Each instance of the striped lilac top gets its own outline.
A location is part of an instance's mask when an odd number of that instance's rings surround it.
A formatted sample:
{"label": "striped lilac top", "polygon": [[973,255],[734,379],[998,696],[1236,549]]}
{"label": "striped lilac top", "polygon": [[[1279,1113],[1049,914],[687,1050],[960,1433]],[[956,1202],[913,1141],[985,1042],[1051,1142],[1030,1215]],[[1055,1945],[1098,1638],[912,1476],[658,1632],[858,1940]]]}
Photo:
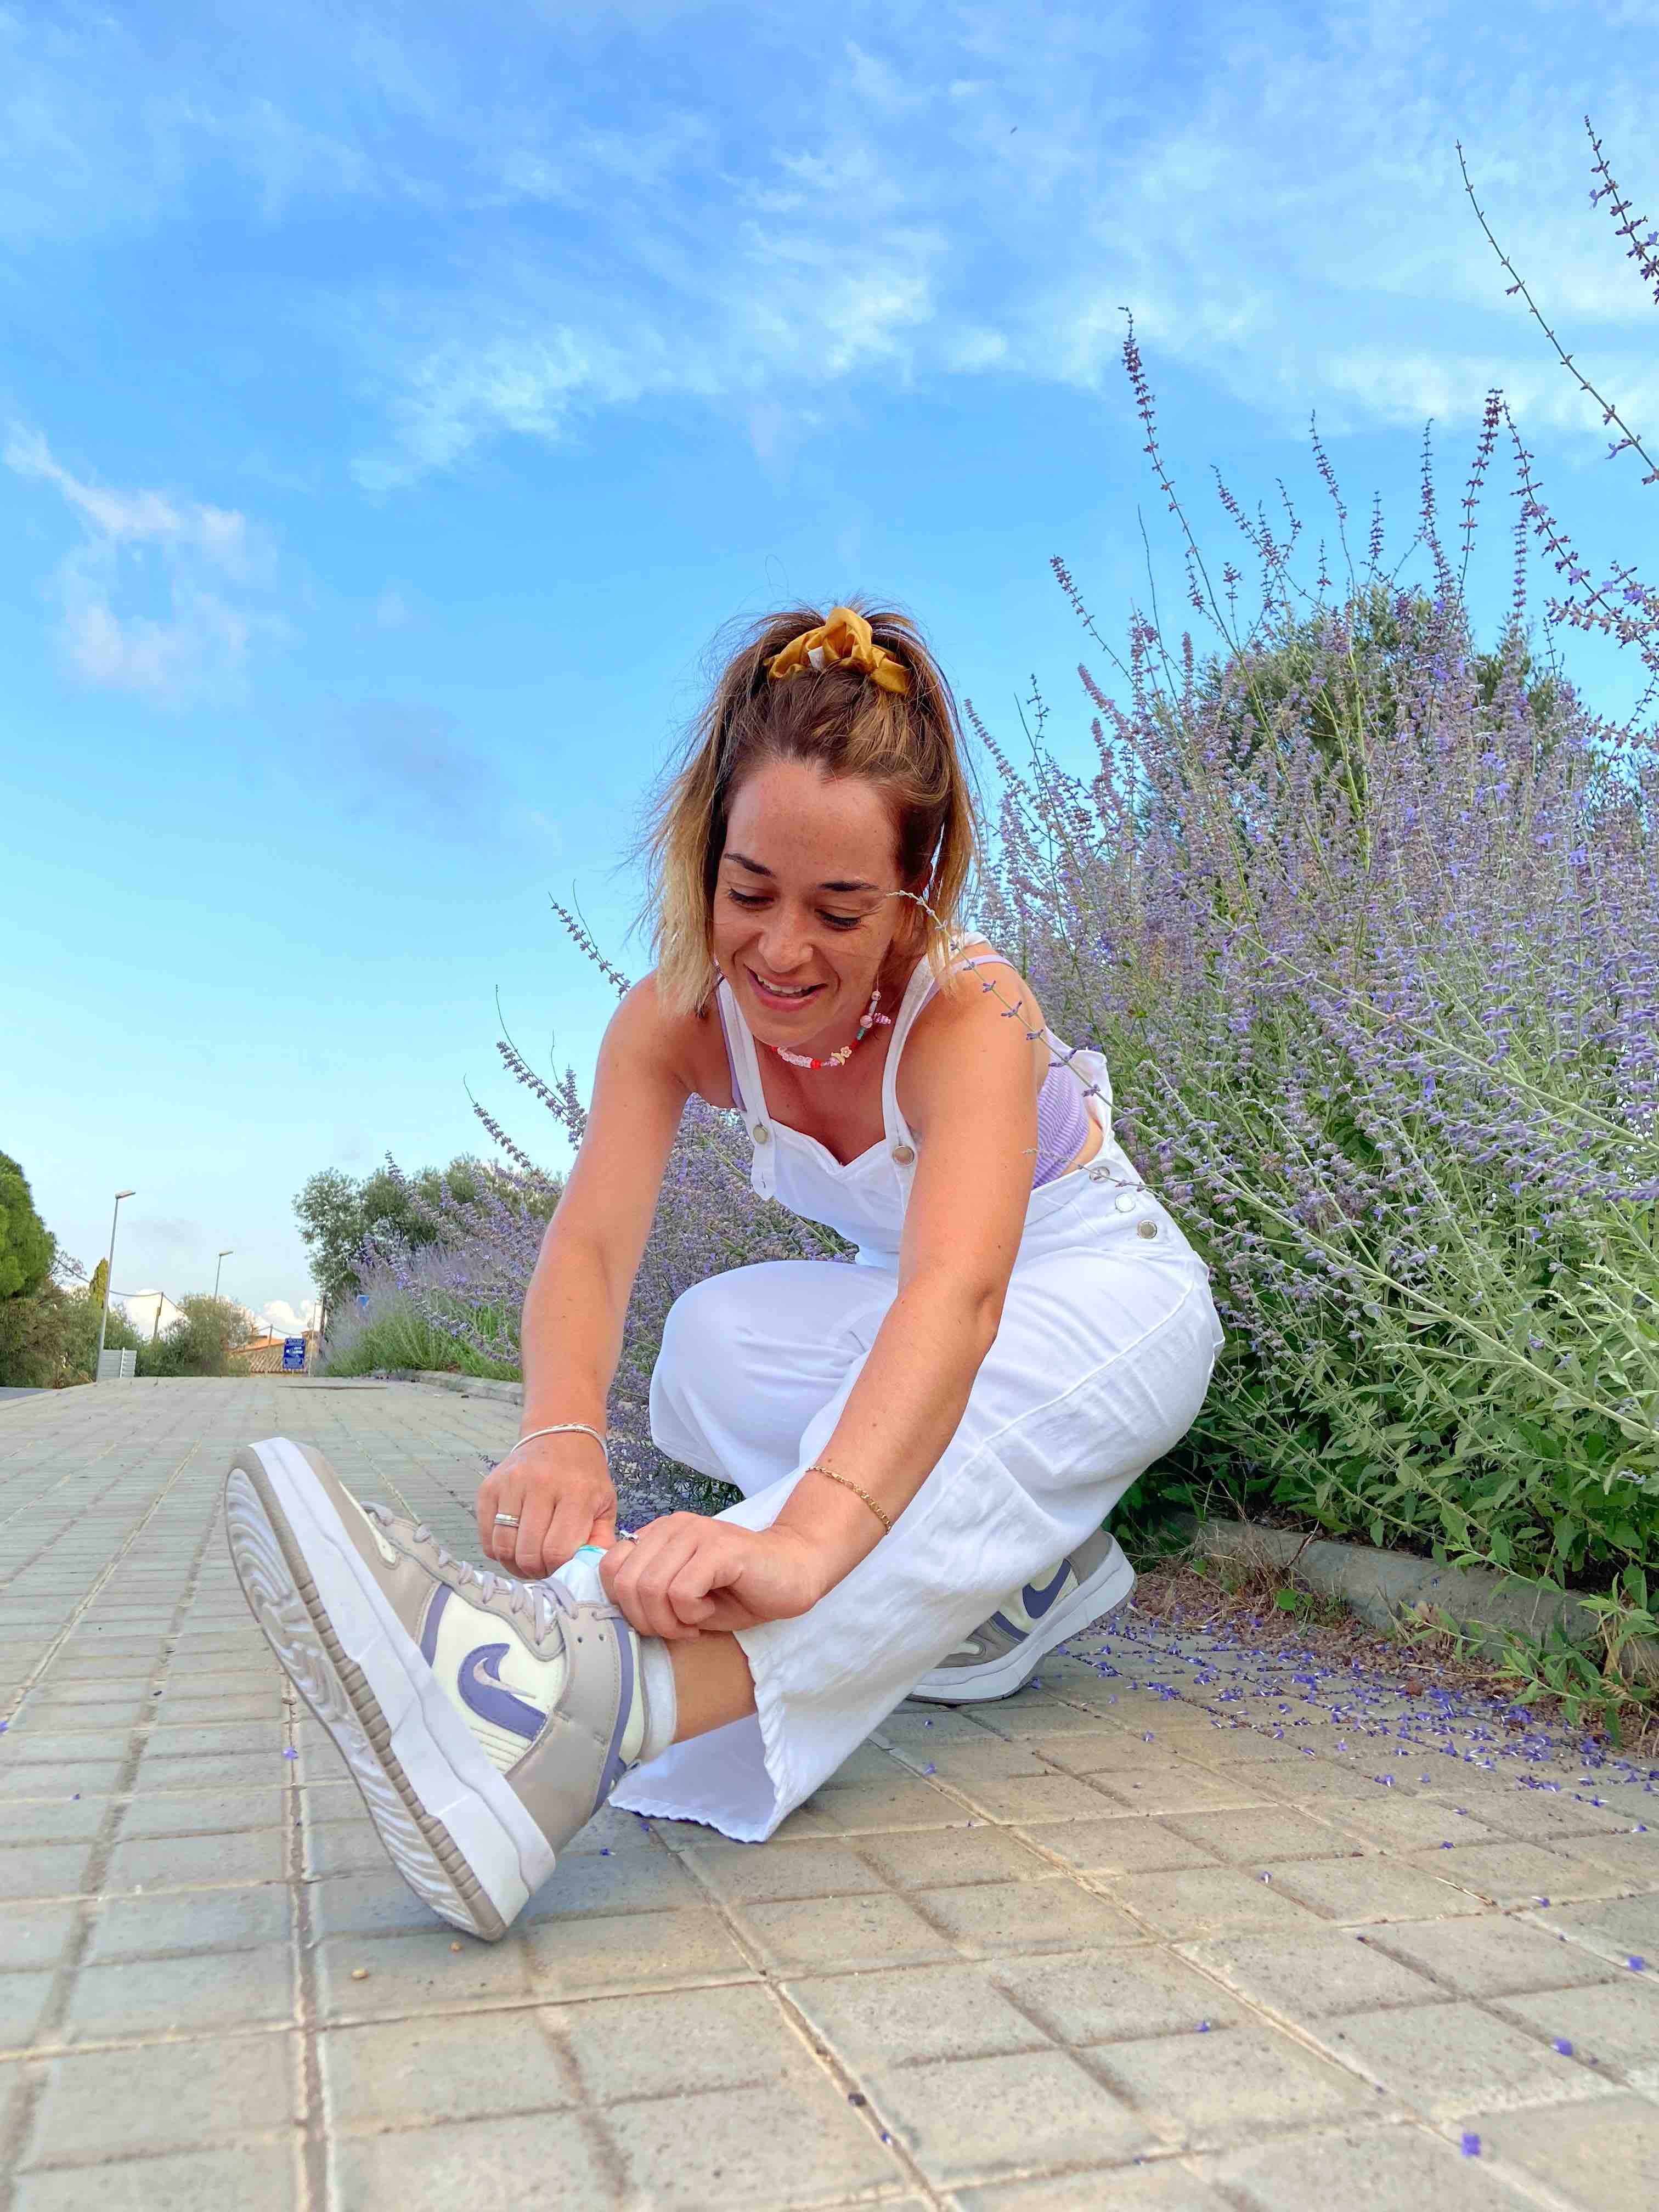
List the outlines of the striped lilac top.
{"label": "striped lilac top", "polygon": [[[1056,1060],[1048,1069],[1037,1096],[1037,1139],[1033,1186],[1034,1189],[1058,1178],[1082,1148],[1088,1134],[1089,1119],[1083,1089],[1071,1072]],[[733,1095],[741,1111],[744,1109],[721,1008],[720,1019]],[[960,963],[965,969],[1001,956],[982,955]],[[939,988],[933,984],[921,1002],[924,1006]]]}

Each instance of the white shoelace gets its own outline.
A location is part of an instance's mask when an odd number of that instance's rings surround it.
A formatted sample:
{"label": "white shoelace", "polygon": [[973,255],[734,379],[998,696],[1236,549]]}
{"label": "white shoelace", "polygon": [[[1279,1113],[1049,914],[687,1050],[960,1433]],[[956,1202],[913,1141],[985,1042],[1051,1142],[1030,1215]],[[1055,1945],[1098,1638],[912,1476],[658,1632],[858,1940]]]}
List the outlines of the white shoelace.
{"label": "white shoelace", "polygon": [[[411,1525],[414,1541],[432,1546],[440,1565],[453,1572],[463,1585],[476,1584],[485,1599],[505,1596],[508,1610],[528,1619],[538,1640],[558,1615],[574,1614],[577,1602],[557,1580],[531,1583],[476,1567],[470,1562],[451,1553],[424,1522]],[[378,1504],[365,1504],[362,1510],[388,1530],[397,1516]]]}

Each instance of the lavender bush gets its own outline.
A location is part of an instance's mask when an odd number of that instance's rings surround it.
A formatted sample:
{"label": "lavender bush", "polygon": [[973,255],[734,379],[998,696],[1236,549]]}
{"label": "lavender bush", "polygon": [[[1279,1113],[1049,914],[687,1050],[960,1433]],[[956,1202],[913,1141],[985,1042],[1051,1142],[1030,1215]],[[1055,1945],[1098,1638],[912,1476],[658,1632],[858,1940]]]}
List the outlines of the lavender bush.
{"label": "lavender bush", "polygon": [[[1218,642],[1207,655],[1137,613],[1122,657],[1111,651],[1060,562],[1055,575],[1119,679],[1115,697],[1084,667],[1098,763],[1089,777],[1065,773],[1048,748],[1040,700],[1029,766],[1018,770],[988,736],[1004,779],[1000,851],[986,902],[987,927],[1018,951],[1056,1030],[1098,1042],[1115,1071],[1121,1137],[1209,1258],[1231,1344],[1188,1447],[1149,1488],[1192,1503],[1215,1488],[1346,1531],[1613,1590],[1627,1613],[1646,1614],[1645,1560],[1659,1548],[1659,902],[1653,726],[1640,720],[1659,681],[1659,596],[1622,568],[1597,585],[1550,514],[1501,393],[1492,393],[1462,506],[1461,544],[1447,548],[1425,441],[1415,586],[1401,586],[1376,510],[1358,561],[1337,477],[1314,434],[1314,459],[1334,510],[1336,560],[1321,543],[1314,579],[1298,574],[1299,516],[1250,513],[1217,480],[1256,584],[1255,619],[1239,619],[1240,566],[1212,575],[1162,458],[1151,391],[1131,326],[1123,351],[1154,472],[1182,534],[1189,605]],[[1464,593],[1481,491],[1501,432],[1509,434],[1520,504],[1509,617],[1493,653],[1475,649]],[[1567,628],[1595,628],[1635,651],[1655,680],[1622,726],[1590,713],[1559,664]],[[1528,654],[1528,537],[1543,543],[1565,586],[1545,610],[1546,668]],[[1630,251],[1659,294],[1659,270],[1595,148]],[[1624,425],[1613,454],[1643,448]]]}

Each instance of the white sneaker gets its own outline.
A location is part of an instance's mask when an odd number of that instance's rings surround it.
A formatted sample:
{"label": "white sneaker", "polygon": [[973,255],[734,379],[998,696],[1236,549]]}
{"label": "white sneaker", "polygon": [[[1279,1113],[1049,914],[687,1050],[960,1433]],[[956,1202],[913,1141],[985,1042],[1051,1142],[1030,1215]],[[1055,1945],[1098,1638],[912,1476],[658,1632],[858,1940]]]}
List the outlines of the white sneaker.
{"label": "white sneaker", "polygon": [[1134,1571],[1114,1537],[1103,1528],[1060,1562],[1045,1580],[1024,1585],[908,1693],[915,1699],[951,1705],[994,1700],[1012,1694],[1027,1681],[1042,1657],[1057,1645],[1127,1599],[1134,1585]]}

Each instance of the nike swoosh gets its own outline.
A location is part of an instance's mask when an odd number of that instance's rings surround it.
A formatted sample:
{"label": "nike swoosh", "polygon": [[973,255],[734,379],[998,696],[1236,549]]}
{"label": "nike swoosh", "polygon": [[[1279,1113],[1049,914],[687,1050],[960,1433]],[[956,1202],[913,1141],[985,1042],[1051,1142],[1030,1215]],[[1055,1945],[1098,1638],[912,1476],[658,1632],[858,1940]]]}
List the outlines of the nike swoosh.
{"label": "nike swoosh", "polygon": [[458,1687],[464,1704],[482,1718],[532,1741],[539,1735],[548,1718],[539,1709],[511,1693],[500,1681],[499,1665],[509,1649],[506,1643],[474,1648],[460,1662],[458,1671]]}
{"label": "nike swoosh", "polygon": [[1062,1562],[1047,1589],[1033,1584],[1024,1585],[1022,1591],[1022,1599],[1029,1617],[1034,1621],[1041,1620],[1050,1608],[1059,1595],[1069,1571],[1070,1565],[1069,1560]]}

